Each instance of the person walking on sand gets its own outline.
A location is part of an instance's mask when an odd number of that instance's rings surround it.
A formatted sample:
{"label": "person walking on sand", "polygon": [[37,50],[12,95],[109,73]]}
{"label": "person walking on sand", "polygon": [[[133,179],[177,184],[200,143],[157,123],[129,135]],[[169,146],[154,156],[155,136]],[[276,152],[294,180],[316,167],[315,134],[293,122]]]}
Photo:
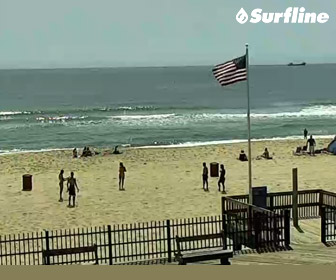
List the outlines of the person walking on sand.
{"label": "person walking on sand", "polygon": [[71,172],[71,176],[68,178],[67,187],[67,192],[69,192],[69,202],[68,207],[71,207],[71,197],[73,202],[72,208],[73,207],[75,207],[76,192],[76,188],[79,193],[79,190],[76,179],[74,176],[74,172]]}
{"label": "person walking on sand", "polygon": [[225,193],[225,179],[226,171],[223,164],[221,164],[220,167],[220,175],[218,183],[218,191],[221,191],[221,183],[223,187],[223,191],[221,192]]}
{"label": "person walking on sand", "polygon": [[203,171],[202,175],[203,181],[203,187],[204,191],[208,191],[209,190],[208,187],[208,169],[205,162],[203,162]]}
{"label": "person walking on sand", "polygon": [[64,182],[68,179],[64,179],[63,173],[64,175],[64,171],[63,168],[60,172],[59,177],[59,181],[60,193],[60,197],[59,202],[62,202],[63,200],[62,195],[64,186]]}
{"label": "person walking on sand", "polygon": [[126,190],[124,189],[124,185],[125,175],[126,169],[122,162],[120,162],[119,171],[119,190]]}
{"label": "person walking on sand", "polygon": [[304,139],[307,139],[308,133],[307,129],[305,127],[304,132]]}
{"label": "person walking on sand", "polygon": [[309,143],[309,151],[310,155],[315,155],[315,151],[314,148],[316,144],[315,140],[314,139],[312,134],[309,139],[307,141],[307,147]]}

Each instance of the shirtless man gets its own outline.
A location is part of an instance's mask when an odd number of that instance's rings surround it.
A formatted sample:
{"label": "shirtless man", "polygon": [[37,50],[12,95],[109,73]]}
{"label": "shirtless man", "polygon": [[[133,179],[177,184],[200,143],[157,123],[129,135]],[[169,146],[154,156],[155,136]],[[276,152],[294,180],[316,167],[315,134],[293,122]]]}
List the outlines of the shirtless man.
{"label": "shirtless man", "polygon": [[120,162],[119,173],[119,190],[126,190],[124,189],[124,185],[125,175],[126,169],[122,162]]}
{"label": "shirtless man", "polygon": [[63,173],[64,175],[64,170],[61,170],[59,176],[59,181],[60,193],[60,197],[59,202],[62,202],[63,200],[62,196],[64,185],[64,181],[68,180],[66,179],[64,179]]}
{"label": "shirtless man", "polygon": [[73,199],[73,203],[72,207],[76,207],[75,206],[76,190],[76,188],[79,193],[79,189],[77,185],[76,178],[74,178],[74,172],[71,172],[71,176],[68,178],[67,185],[67,190],[69,193],[69,205],[67,206],[71,207],[71,198]]}
{"label": "shirtless man", "polygon": [[203,187],[204,191],[208,191],[209,190],[208,187],[208,169],[205,162],[204,161],[203,166],[202,178],[203,180]]}

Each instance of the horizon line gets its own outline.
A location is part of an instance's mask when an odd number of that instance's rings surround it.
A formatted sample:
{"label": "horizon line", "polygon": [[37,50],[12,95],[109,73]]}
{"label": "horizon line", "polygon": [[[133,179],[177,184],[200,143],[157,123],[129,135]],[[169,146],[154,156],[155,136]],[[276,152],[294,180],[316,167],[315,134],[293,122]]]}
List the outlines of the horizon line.
{"label": "horizon line", "polygon": [[[40,67],[34,68],[0,68],[0,71],[31,70],[65,70],[86,69],[104,69],[135,68],[173,68],[194,67],[213,67],[216,65],[204,64],[200,64],[198,65],[172,65],[168,66],[164,65],[158,66],[109,66],[92,66],[76,67],[78,66],[64,67],[44,68],[45,67],[39,68]],[[249,64],[249,66],[288,66],[288,64]],[[309,65],[334,64],[336,64],[336,62],[326,63],[319,62],[315,63],[306,63],[306,66]]]}

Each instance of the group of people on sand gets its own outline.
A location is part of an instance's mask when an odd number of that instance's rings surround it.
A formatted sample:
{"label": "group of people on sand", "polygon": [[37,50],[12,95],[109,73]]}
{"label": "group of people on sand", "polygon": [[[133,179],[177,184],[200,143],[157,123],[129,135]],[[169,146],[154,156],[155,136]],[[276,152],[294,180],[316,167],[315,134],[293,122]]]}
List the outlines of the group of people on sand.
{"label": "group of people on sand", "polygon": [[[85,146],[83,149],[81,157],[91,157],[91,156],[99,154],[98,152],[92,151],[91,151],[89,147]],[[73,158],[78,158],[78,153],[77,148],[74,148],[73,151]]]}
{"label": "group of people on sand", "polygon": [[[81,157],[90,157],[94,155],[98,155],[99,153],[100,152],[92,151],[91,151],[89,147],[85,146],[83,149]],[[73,158],[79,158],[77,148],[74,148],[72,152],[73,154]],[[118,148],[120,146],[116,145],[112,153],[113,154],[121,154],[121,153]]]}
{"label": "group of people on sand", "polygon": [[[75,207],[76,193],[76,189],[78,193],[79,192],[79,188],[78,187],[76,178],[74,176],[74,172],[71,172],[69,177],[65,178],[64,177],[64,171],[63,168],[60,172],[59,177],[60,197],[59,201],[62,202],[63,200],[63,196],[64,182],[67,181],[67,191],[69,194],[69,202],[68,207]],[[71,199],[72,201],[72,206],[71,203]]]}
{"label": "group of people on sand", "polygon": [[[218,191],[221,191],[222,188],[222,192],[225,193],[225,179],[226,171],[223,163],[220,166],[220,173],[218,183]],[[203,184],[203,190],[205,191],[209,191],[208,180],[208,172],[209,174],[208,168],[205,162],[203,162],[203,170],[202,174]]]}
{"label": "group of people on sand", "polygon": [[[67,182],[67,191],[69,194],[69,202],[68,207],[74,207],[76,206],[75,201],[76,203],[76,191],[79,192],[79,187],[78,187],[76,178],[74,176],[74,172],[71,172],[69,177],[64,178],[64,170],[62,169],[59,174],[59,185],[60,191],[59,196],[60,194],[59,202],[63,202],[63,198],[64,182]],[[122,162],[120,162],[119,167],[119,188],[120,192],[125,190],[124,186],[126,169]],[[72,200],[72,204],[71,206],[71,202]]]}
{"label": "group of people on sand", "polygon": [[[270,155],[270,154],[267,148],[266,147],[263,153],[261,154],[263,155],[257,156],[256,160],[257,159],[269,159],[267,160],[273,159]],[[245,162],[243,161],[248,161],[248,158],[244,151],[245,150],[241,150],[241,151],[239,155],[238,160],[242,161]]]}

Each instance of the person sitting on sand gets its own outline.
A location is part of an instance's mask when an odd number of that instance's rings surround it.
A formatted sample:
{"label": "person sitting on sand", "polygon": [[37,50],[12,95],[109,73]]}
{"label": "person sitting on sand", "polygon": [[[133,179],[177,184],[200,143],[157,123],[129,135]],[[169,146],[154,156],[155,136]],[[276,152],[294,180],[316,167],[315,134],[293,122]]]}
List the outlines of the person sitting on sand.
{"label": "person sitting on sand", "polygon": [[89,147],[87,147],[86,154],[86,156],[92,156],[93,154]]}
{"label": "person sitting on sand", "polygon": [[315,148],[316,143],[313,137],[313,135],[311,135],[309,139],[307,141],[307,147],[309,143],[309,151],[310,155],[315,155],[314,146]]}
{"label": "person sitting on sand", "polygon": [[71,207],[71,197],[73,202],[73,203],[72,207],[76,207],[75,206],[76,190],[76,188],[79,193],[79,190],[76,179],[74,176],[74,172],[71,172],[71,176],[68,178],[67,187],[67,192],[69,192],[69,202],[68,206]]}
{"label": "person sitting on sand", "polygon": [[87,156],[87,147],[86,146],[83,148],[82,155],[80,156],[85,157]]}
{"label": "person sitting on sand", "polygon": [[73,150],[73,158],[77,158],[78,156],[77,150],[75,147]]}
{"label": "person sitting on sand", "polygon": [[60,193],[60,197],[59,202],[62,202],[63,200],[62,196],[64,185],[64,183],[67,179],[64,178],[63,173],[64,175],[64,171],[63,168],[60,172],[59,177],[59,181]]}
{"label": "person sitting on sand", "polygon": [[121,154],[121,153],[118,149],[118,144],[117,147],[116,145],[112,154]]}
{"label": "person sitting on sand", "polygon": [[119,190],[126,190],[124,189],[124,185],[125,175],[126,169],[122,162],[120,162],[119,171]]}
{"label": "person sitting on sand", "polygon": [[269,152],[267,148],[265,148],[265,150],[263,154],[262,153],[261,157],[267,159],[272,159],[272,157],[270,157]]}
{"label": "person sitting on sand", "polygon": [[223,187],[223,191],[221,192],[225,193],[225,179],[226,171],[223,164],[221,164],[220,167],[220,175],[218,183],[218,191],[222,190],[221,189],[221,183]]}
{"label": "person sitting on sand", "polygon": [[245,150],[241,150],[240,154],[238,159],[241,161],[248,161],[248,159],[244,151]]}
{"label": "person sitting on sand", "polygon": [[203,187],[204,191],[208,191],[209,190],[208,187],[208,169],[205,162],[203,162],[203,171],[202,175],[203,181]]}

